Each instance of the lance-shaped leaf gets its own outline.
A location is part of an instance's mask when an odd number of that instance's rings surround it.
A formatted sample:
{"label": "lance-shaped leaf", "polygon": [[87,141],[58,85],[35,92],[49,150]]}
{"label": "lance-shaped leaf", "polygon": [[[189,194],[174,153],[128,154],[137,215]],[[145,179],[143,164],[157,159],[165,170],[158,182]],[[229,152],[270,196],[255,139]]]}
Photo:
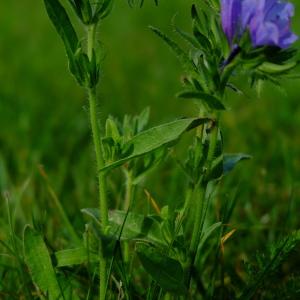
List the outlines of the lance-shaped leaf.
{"label": "lance-shaped leaf", "polygon": [[[111,229],[117,233],[119,233],[122,226],[123,226],[122,234],[120,238],[125,240],[138,239],[142,239],[147,240],[153,243],[160,244],[165,244],[161,231],[159,222],[153,218],[144,216],[144,215],[129,212],[126,220],[125,221],[126,213],[127,212],[115,210],[110,212],[109,217],[110,222],[113,225]],[[124,220],[125,223],[123,227]]]}
{"label": "lance-shaped leaf", "polygon": [[233,154],[225,154],[221,153],[220,156],[216,157],[212,163],[212,168],[211,172],[208,177],[209,180],[212,180],[217,179],[227,174],[233,170],[236,166],[238,164],[242,161],[247,160],[251,158],[251,156],[246,154],[241,153]]}
{"label": "lance-shaped leaf", "polygon": [[117,167],[133,159],[144,155],[152,152],[163,146],[165,146],[175,142],[180,138],[183,133],[209,121],[209,119],[205,118],[185,118],[187,119],[182,119],[158,126],[142,132],[131,139],[127,144],[125,148],[131,149],[131,152],[125,157],[117,161],[108,164],[103,168],[99,171],[106,171]]}
{"label": "lance-shaped leaf", "polygon": [[56,300],[63,299],[62,293],[59,285],[57,280],[55,272],[53,268],[48,250],[44,242],[43,237],[39,233],[29,226],[26,226],[24,233],[24,246],[25,260],[28,267],[30,271],[31,275],[33,281],[36,285],[45,295],[47,294],[50,300]]}
{"label": "lance-shaped leaf", "polygon": [[44,0],[47,12],[52,22],[63,41],[67,52],[71,51],[71,53],[75,53],[77,49],[78,45],[78,39],[77,35],[65,10],[58,0]]}
{"label": "lance-shaped leaf", "polygon": [[251,156],[246,154],[240,153],[236,153],[238,154],[224,154],[223,165],[223,173],[226,174],[232,170],[234,169],[234,168],[240,161],[245,160],[251,159]]}
{"label": "lance-shaped leaf", "polygon": [[185,71],[198,74],[197,73],[197,69],[193,61],[190,59],[188,54],[182,49],[180,47],[175,41],[170,38],[165,34],[158,29],[154,27],[150,26],[150,29],[164,41],[165,41],[170,48],[174,51],[185,70]]}
{"label": "lance-shaped leaf", "polygon": [[159,285],[166,291],[182,295],[186,293],[186,288],[184,284],[184,274],[183,269],[180,263],[176,260],[167,256],[167,255],[161,253],[156,249],[147,245],[143,244],[137,244],[137,253],[140,260],[144,268],[147,272],[153,279]]}
{"label": "lance-shaped leaf", "polygon": [[48,15],[52,22],[56,30],[62,39],[65,47],[69,62],[69,68],[71,72],[75,77],[80,85],[83,85],[84,75],[80,69],[81,67],[76,59],[76,53],[79,47],[79,41],[75,30],[69,18],[65,9],[58,0],[44,0],[45,5]]}
{"label": "lance-shaped leaf", "polygon": [[207,94],[203,92],[191,90],[186,90],[188,91],[184,91],[177,94],[177,97],[187,99],[195,99],[203,101],[204,103],[208,105],[209,108],[217,110],[225,110],[225,107],[219,99],[213,95]]}
{"label": "lance-shaped leaf", "polygon": [[203,248],[204,245],[209,238],[215,230],[216,230],[222,226],[222,224],[223,223],[219,222],[212,225],[206,229],[204,231],[201,236],[197,251],[198,251]]}
{"label": "lance-shaped leaf", "polygon": [[193,26],[193,32],[194,36],[198,42],[199,46],[206,51],[212,51],[212,47],[210,42],[208,38],[202,33],[201,32],[196,24],[195,20]]}
{"label": "lance-shaped leaf", "polygon": [[113,0],[103,0],[98,3],[96,7],[94,16],[93,21],[95,23],[96,23],[101,19],[103,19],[109,15],[112,9],[113,4]]}

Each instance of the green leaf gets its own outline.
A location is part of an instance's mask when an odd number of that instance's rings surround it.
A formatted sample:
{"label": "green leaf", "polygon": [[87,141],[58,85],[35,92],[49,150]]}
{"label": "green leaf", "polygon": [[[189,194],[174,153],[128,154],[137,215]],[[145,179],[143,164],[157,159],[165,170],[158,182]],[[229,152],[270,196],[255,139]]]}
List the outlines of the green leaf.
{"label": "green leaf", "polygon": [[[156,219],[139,214],[129,212],[125,223],[122,231],[121,240],[141,240],[156,244],[165,245],[165,242],[162,236],[159,223]],[[126,215],[125,211],[114,210],[109,212],[109,230],[108,235],[113,236],[116,241],[119,237],[120,231],[123,225]],[[91,208],[82,209],[82,212],[92,217],[95,222],[99,224],[100,215],[98,209]]]}
{"label": "green leaf", "polygon": [[86,72],[85,67],[82,63],[83,54],[82,50],[79,46],[79,41],[75,30],[68,16],[66,11],[63,7],[58,0],[44,0],[45,5],[48,15],[52,22],[56,30],[62,39],[65,47],[69,62],[69,67],[70,71],[74,76],[79,84],[82,86],[86,85],[86,79],[87,75]]}
{"label": "green leaf", "polygon": [[[222,224],[223,223],[219,222],[212,225],[205,230],[204,231],[200,239],[200,241],[198,247],[197,254],[200,254],[201,250],[205,244],[206,242],[215,230],[216,230],[222,226]],[[196,260],[197,262],[197,259]]]}
{"label": "green leaf", "polygon": [[144,156],[141,160],[142,161],[137,161],[137,164],[130,165],[129,168],[131,169],[135,169],[136,171],[132,184],[134,185],[138,185],[141,181],[161,163],[168,157],[168,149],[162,147],[154,151],[149,154]]}
{"label": "green leaf", "polygon": [[87,249],[83,247],[78,248],[70,249],[58,251],[55,254],[56,261],[57,263],[56,267],[62,267],[76,265],[82,264],[88,262],[86,261],[94,262],[98,261],[98,257],[97,255],[92,253],[88,253]]}
{"label": "green leaf", "polygon": [[24,233],[24,246],[25,260],[28,267],[30,271],[31,275],[33,281],[44,294],[48,294],[50,300],[57,300],[63,298],[60,287],[57,280],[55,272],[53,268],[48,250],[44,242],[43,237],[39,233],[29,226],[26,226]]}
{"label": "green leaf", "polygon": [[182,30],[177,26],[175,22],[175,17],[177,16],[174,16],[172,20],[172,26],[174,30],[180,37],[186,41],[193,47],[197,49],[199,48],[199,46],[197,42],[193,36],[186,32]]}
{"label": "green leaf", "polygon": [[144,268],[155,281],[165,290],[174,293],[182,295],[186,293],[186,288],[184,284],[184,274],[183,269],[180,263],[176,260],[167,256],[167,255],[161,253],[156,249],[147,245],[143,244],[137,244],[137,254]]}
{"label": "green leaf", "polygon": [[149,153],[154,151],[159,148],[167,145],[174,142],[180,138],[183,133],[209,121],[209,119],[191,118],[185,118],[187,119],[182,119],[158,126],[142,132],[134,137],[127,143],[128,149],[132,149],[129,155],[117,161],[108,164],[103,168],[99,171],[106,171],[117,167],[133,159]]}
{"label": "green leaf", "polygon": [[[146,240],[153,243],[160,244],[165,244],[162,235],[160,228],[159,223],[156,219],[139,214],[129,212],[123,229],[121,239],[128,240],[137,239],[141,239]],[[126,216],[126,212],[122,211],[115,210],[110,212],[109,219],[111,223],[115,225],[115,229],[119,232]]]}
{"label": "green leaf", "polygon": [[140,114],[137,118],[138,119],[137,126],[137,132],[141,132],[147,126],[149,122],[150,112],[150,108],[148,107],[146,107]]}
{"label": "green leaf", "polygon": [[99,2],[96,8],[95,13],[93,20],[94,23],[98,22],[98,20],[103,19],[109,15],[112,9],[113,5],[113,0],[104,0],[100,2]]}
{"label": "green leaf", "polygon": [[88,24],[90,24],[93,13],[92,8],[90,1],[86,0],[69,0],[69,2],[73,8],[75,12],[82,22],[87,25]]}
{"label": "green leaf", "polygon": [[268,62],[265,62],[259,66],[258,70],[265,73],[272,74],[281,74],[289,71],[294,68],[298,65],[298,62],[294,61],[289,63],[283,64],[282,65]]}
{"label": "green leaf", "polygon": [[200,18],[195,4],[193,4],[191,10],[191,16],[194,22],[202,29],[204,27],[205,27]]}
{"label": "green leaf", "polygon": [[120,133],[117,125],[114,119],[110,117],[106,120],[106,126],[105,124],[106,132],[106,137],[110,137],[115,141],[113,142],[118,142],[120,139]]}
{"label": "green leaf", "polygon": [[197,27],[195,22],[194,21],[193,32],[193,33],[195,37],[198,42],[199,46],[203,49],[207,51],[212,51],[212,47],[210,42],[208,38],[203,34],[200,31]]}
{"label": "green leaf", "polygon": [[223,164],[224,166],[224,158],[223,154],[221,154],[213,160],[211,167],[211,169],[207,177],[208,182],[209,181],[217,179],[219,179],[224,173]]}
{"label": "green leaf", "polygon": [[241,153],[237,154],[224,154],[221,152],[216,157],[213,161],[212,163],[211,172],[207,175],[207,180],[212,180],[217,179],[227,174],[234,169],[237,164],[241,161],[250,159],[252,157],[251,156],[244,154]]}
{"label": "green leaf", "polygon": [[184,91],[177,94],[177,97],[187,99],[198,99],[204,101],[209,107],[209,108],[217,110],[225,110],[225,107],[220,100],[216,97],[209,94],[207,94],[203,92],[191,90],[186,90],[188,91]]}
{"label": "green leaf", "polygon": [[68,56],[70,51],[73,55],[76,51],[78,47],[78,39],[77,35],[65,10],[58,0],[44,0],[47,12],[52,22],[63,41],[68,54]]}
{"label": "green leaf", "polygon": [[240,161],[245,160],[251,159],[251,156],[246,154],[240,153],[238,154],[224,154],[223,163],[223,173],[226,174],[232,170],[234,169],[234,168]]}
{"label": "green leaf", "polygon": [[150,26],[150,29],[156,34],[164,41],[167,43],[170,48],[174,51],[178,58],[181,63],[185,69],[185,71],[192,71],[192,73],[197,73],[197,69],[195,65],[191,59],[189,57],[186,52],[181,49],[176,42],[171,39],[165,34],[158,29],[154,27]]}

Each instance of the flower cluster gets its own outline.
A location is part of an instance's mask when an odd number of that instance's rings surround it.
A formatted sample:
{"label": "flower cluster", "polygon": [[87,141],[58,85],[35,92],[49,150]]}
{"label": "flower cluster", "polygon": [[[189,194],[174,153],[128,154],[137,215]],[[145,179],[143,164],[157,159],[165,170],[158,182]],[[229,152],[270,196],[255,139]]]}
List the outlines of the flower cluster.
{"label": "flower cluster", "polygon": [[232,45],[241,38],[244,32],[248,30],[250,35],[252,44],[254,47],[263,46],[276,46],[282,48],[287,48],[299,38],[290,29],[291,18],[294,14],[294,5],[288,2],[279,0],[221,0],[222,27],[231,45]]}

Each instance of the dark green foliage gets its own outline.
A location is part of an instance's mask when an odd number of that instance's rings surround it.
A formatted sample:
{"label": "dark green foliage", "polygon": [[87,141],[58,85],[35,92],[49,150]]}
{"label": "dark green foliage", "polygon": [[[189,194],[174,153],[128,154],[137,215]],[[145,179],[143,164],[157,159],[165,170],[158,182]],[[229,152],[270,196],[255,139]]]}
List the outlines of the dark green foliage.
{"label": "dark green foliage", "polygon": [[269,282],[270,284],[276,277],[278,272],[283,263],[289,256],[293,251],[295,251],[300,244],[300,232],[297,231],[283,238],[279,241],[269,247],[268,253],[258,254],[256,258],[256,264],[249,267],[250,283],[245,289],[241,295],[238,299],[244,300],[253,299],[253,298],[257,292],[257,290],[265,285]]}
{"label": "dark green foliage", "polygon": [[137,253],[140,260],[142,264],[145,269],[158,284],[160,286],[165,290],[173,293],[177,295],[181,295],[186,293],[186,288],[184,285],[184,273],[181,264],[177,261],[160,252],[156,249],[143,244],[137,244]]}

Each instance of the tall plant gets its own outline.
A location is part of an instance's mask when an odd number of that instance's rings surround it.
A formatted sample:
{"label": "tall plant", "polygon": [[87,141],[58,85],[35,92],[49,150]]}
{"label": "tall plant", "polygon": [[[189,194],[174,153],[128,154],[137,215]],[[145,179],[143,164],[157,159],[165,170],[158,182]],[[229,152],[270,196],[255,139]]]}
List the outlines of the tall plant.
{"label": "tall plant", "polygon": [[[28,226],[25,231],[24,240],[25,256],[35,284],[51,299],[65,298],[67,283],[56,276],[56,269],[84,264],[92,283],[84,297],[90,298],[95,280],[99,276],[100,280],[97,284],[100,299],[225,299],[225,293],[230,294],[225,287],[223,256],[224,243],[235,231],[228,226],[236,201],[222,203],[220,217],[216,220],[211,211],[213,200],[216,196],[222,179],[241,161],[250,158],[245,154],[225,154],[223,150],[223,137],[221,127],[221,117],[227,106],[225,99],[227,90],[240,91],[232,82],[232,78],[243,72],[249,75],[251,85],[255,86],[266,80],[276,83],[284,76],[289,76],[298,64],[298,52],[291,47],[297,37],[290,31],[290,20],[293,14],[293,6],[286,2],[275,0],[256,1],[222,0],[207,0],[202,3],[200,12],[194,4],[191,11],[193,26],[192,34],[184,32],[174,24],[174,29],[190,48],[187,50],[156,28],[150,28],[171,47],[184,67],[185,75],[183,82],[184,88],[177,96],[182,99],[195,100],[197,107],[196,117],[178,119],[172,122],[148,129],[149,109],[144,110],[139,116],[125,116],[121,122],[110,115],[104,126],[97,116],[97,85],[101,78],[101,48],[98,39],[99,24],[111,12],[112,0],[68,0],[86,33],[85,38],[79,38],[66,10],[59,0],[44,0],[48,14],[65,46],[69,62],[69,68],[79,85],[86,89],[88,96],[91,127],[96,160],[96,173],[98,181],[99,204],[97,209],[87,208],[81,211],[89,217],[83,241],[79,241],[73,228],[60,205],[60,211],[78,247],[55,252],[56,267],[52,265],[49,254],[41,236]],[[182,170],[182,177],[186,187],[182,194],[183,200],[178,205],[160,207],[149,191],[145,190],[146,196],[155,214],[149,212],[137,213],[135,207],[141,195],[136,188],[157,165],[161,163],[183,134],[195,128],[195,134],[185,160],[175,158]],[[251,299],[266,277],[277,268],[287,254],[292,251],[300,239],[299,234],[295,233],[275,245],[267,263],[262,265],[255,278],[242,288],[237,288],[236,299]],[[107,189],[107,176],[116,168],[122,168],[127,188],[121,203],[109,201]],[[37,252],[47,269],[43,268],[35,256]],[[140,263],[148,276],[141,275]],[[134,250],[139,260],[132,254]]]}
{"label": "tall plant", "polygon": [[[151,27],[154,33],[164,40],[171,49],[175,52],[185,71],[185,76],[183,82],[184,89],[176,95],[181,99],[195,100],[201,118],[206,118],[210,120],[197,129],[194,141],[186,161],[180,164],[188,181],[188,186],[184,206],[180,213],[180,225],[183,224],[183,234],[190,241],[185,266],[185,277],[186,286],[195,298],[198,291],[206,298],[210,299],[216,295],[215,286],[216,275],[220,274],[222,285],[224,290],[224,271],[222,267],[223,244],[236,230],[226,230],[235,204],[223,203],[221,211],[220,222],[205,228],[210,201],[215,197],[222,178],[242,160],[249,159],[249,155],[239,153],[235,154],[227,154],[223,152],[223,137],[221,129],[221,117],[227,106],[225,99],[227,89],[240,94],[240,89],[233,84],[232,79],[243,73],[249,76],[251,86],[259,88],[264,81],[269,81],[279,85],[282,78],[290,76],[290,72],[294,70],[299,63],[297,50],[291,47],[298,38],[291,30],[291,19],[294,14],[294,6],[286,1],[270,0],[263,1],[217,0],[205,0],[199,13],[195,4],[191,7],[191,15],[193,22],[193,34],[188,34],[173,24],[174,30],[189,46],[188,52],[168,36],[155,27]],[[203,258],[203,246],[209,236],[215,231],[219,231],[216,256],[208,287],[203,284],[201,275],[205,262]],[[250,299],[255,293],[256,289],[251,289],[251,296],[242,293],[241,299]],[[274,258],[281,253],[279,249]],[[221,298],[225,296],[221,290]],[[266,276],[267,272],[261,276]]]}

